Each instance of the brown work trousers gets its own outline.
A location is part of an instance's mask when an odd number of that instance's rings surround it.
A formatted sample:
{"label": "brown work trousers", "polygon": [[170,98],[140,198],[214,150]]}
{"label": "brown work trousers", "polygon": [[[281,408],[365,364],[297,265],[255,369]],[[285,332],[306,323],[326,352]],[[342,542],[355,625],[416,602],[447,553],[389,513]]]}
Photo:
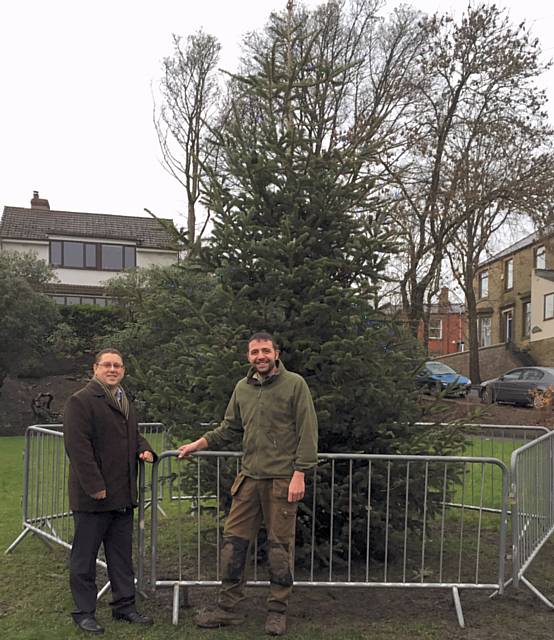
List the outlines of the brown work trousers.
{"label": "brown work trousers", "polygon": [[239,474],[235,480],[231,490],[233,498],[231,509],[225,523],[221,556],[222,574],[222,586],[219,593],[219,605],[226,610],[233,609],[237,603],[243,599],[243,589],[245,581],[245,566],[250,546],[257,536],[260,527],[263,520],[267,534],[270,587],[270,592],[267,602],[267,610],[285,613],[293,583],[293,557],[297,503],[288,503],[288,489],[290,480],[285,478],[265,479],[255,479]]}

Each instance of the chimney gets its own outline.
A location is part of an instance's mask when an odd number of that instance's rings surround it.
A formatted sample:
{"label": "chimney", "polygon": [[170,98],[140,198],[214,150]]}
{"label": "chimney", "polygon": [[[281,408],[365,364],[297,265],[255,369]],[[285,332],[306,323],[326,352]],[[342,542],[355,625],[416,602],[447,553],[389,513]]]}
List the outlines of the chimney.
{"label": "chimney", "polygon": [[445,286],[443,286],[439,294],[439,299],[438,303],[440,308],[446,308],[450,306],[449,295],[449,288]]}
{"label": "chimney", "polygon": [[39,191],[33,191],[33,197],[31,200],[31,208],[33,209],[50,210],[49,200],[39,197]]}

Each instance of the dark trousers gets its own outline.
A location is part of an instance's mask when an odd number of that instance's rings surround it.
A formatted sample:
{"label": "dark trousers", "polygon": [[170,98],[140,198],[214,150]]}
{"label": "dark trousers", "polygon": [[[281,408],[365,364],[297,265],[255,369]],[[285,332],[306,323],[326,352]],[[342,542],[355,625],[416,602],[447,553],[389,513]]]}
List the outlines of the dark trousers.
{"label": "dark trousers", "polygon": [[73,512],[75,529],[70,559],[70,586],[76,608],[72,615],[76,622],[88,615],[94,615],[96,608],[97,591],[96,582],[96,559],[101,544],[103,543],[112,593],[111,605],[114,611],[123,612],[135,611],[135,591],[132,555],[133,509],[129,508],[124,510],[98,513],[82,512]]}

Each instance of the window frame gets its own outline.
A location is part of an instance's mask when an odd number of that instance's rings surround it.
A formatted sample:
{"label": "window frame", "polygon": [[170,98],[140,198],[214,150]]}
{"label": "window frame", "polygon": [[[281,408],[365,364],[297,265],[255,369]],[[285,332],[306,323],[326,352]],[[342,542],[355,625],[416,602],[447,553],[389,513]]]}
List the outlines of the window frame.
{"label": "window frame", "polygon": [[[442,340],[443,332],[443,322],[442,318],[429,318],[428,332],[428,336],[429,340]],[[432,322],[438,322],[438,336],[431,335]],[[437,329],[436,325],[434,328]]]}
{"label": "window frame", "polygon": [[105,296],[86,294],[62,294],[57,293],[49,295],[57,304],[65,306],[88,304],[90,305],[104,307],[114,305],[112,298],[109,298]]}
{"label": "window frame", "polygon": [[530,337],[531,331],[531,300],[526,300],[522,302],[522,336],[526,338]]}
{"label": "window frame", "polygon": [[508,258],[504,263],[504,291],[511,291],[514,287],[514,262],[513,258]]}
{"label": "window frame", "polygon": [[[84,240],[77,240],[51,239],[49,242],[49,264],[54,268],[86,270],[91,271],[108,271],[116,273],[136,267],[136,246],[127,244],[99,242],[88,242]],[[122,268],[112,268],[104,267],[103,262],[103,246],[120,249]],[[77,244],[81,244],[82,255],[81,266],[69,265],[65,265],[65,243]],[[53,263],[54,246],[60,244],[60,263]],[[91,261],[92,254],[94,257],[94,266],[87,266]]]}
{"label": "window frame", "polygon": [[[479,299],[488,298],[489,288],[489,273],[488,269],[482,271],[478,274],[479,292]],[[486,281],[486,289],[484,292],[483,282]]]}
{"label": "window frame", "polygon": [[[534,251],[534,269],[546,269],[546,249],[545,245],[541,245],[536,247]],[[539,266],[538,263],[539,257],[543,262],[542,266]]]}
{"label": "window frame", "polygon": [[515,329],[515,320],[514,305],[507,308],[502,310],[501,309],[502,332],[502,341],[505,343],[509,343],[514,341]]}
{"label": "window frame", "polygon": [[[554,293],[544,294],[543,301],[543,320],[549,320],[554,318]],[[547,315],[547,299],[551,301],[551,315]]]}
{"label": "window frame", "polygon": [[[479,347],[486,347],[492,345],[492,316],[488,315],[489,316],[482,316],[478,318],[478,341]],[[484,321],[488,321],[488,333],[486,334],[488,341],[485,345],[483,338],[484,334],[483,331],[483,327]]]}

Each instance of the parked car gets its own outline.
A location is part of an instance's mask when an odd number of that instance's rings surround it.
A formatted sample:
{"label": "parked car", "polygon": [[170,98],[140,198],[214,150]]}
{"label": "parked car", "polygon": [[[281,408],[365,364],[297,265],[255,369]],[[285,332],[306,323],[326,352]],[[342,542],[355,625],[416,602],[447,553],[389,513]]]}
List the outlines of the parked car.
{"label": "parked car", "polygon": [[509,371],[498,377],[481,383],[479,392],[481,400],[486,403],[500,402],[524,405],[532,405],[538,408],[542,407],[544,403],[544,395],[550,386],[554,390],[554,368],[544,367],[521,367]]}
{"label": "parked car", "polygon": [[471,383],[470,379],[455,372],[452,368],[441,362],[435,361],[426,361],[416,375],[416,384],[425,392],[437,395],[445,391],[447,396],[458,396],[462,397],[466,396],[470,389]]}

